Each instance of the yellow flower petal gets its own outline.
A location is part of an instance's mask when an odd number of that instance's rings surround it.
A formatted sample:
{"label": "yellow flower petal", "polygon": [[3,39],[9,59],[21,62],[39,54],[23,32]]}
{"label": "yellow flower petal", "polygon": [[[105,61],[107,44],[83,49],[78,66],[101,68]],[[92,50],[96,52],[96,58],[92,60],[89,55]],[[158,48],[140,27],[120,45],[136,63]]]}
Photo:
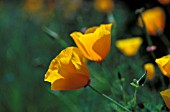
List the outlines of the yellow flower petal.
{"label": "yellow flower petal", "polygon": [[[154,7],[156,8],[149,9],[143,12],[142,15],[144,21],[146,26],[146,28],[149,33],[149,34],[154,35],[158,34],[158,30],[159,32],[163,32],[164,31],[165,23],[165,13],[163,9],[159,7]],[[139,26],[143,27],[143,25],[140,17],[138,20]]]}
{"label": "yellow flower petal", "polygon": [[161,91],[160,93],[167,107],[170,109],[170,89],[166,89],[168,90]]}
{"label": "yellow flower petal", "polygon": [[74,32],[70,35],[73,39],[78,47],[81,51],[84,56],[90,60],[96,61],[99,62],[104,60],[108,54],[110,50],[111,42],[111,28],[112,24],[102,24],[104,25],[100,25],[100,27],[93,27],[89,29],[88,28],[86,32],[83,36],[83,34],[79,32]]}
{"label": "yellow flower petal", "polygon": [[154,78],[155,72],[155,68],[153,64],[152,63],[148,63],[144,65],[144,69],[148,72],[147,73],[146,77],[150,80],[152,80]]}
{"label": "yellow flower petal", "polygon": [[56,90],[71,90],[78,89],[87,85],[90,80],[89,75],[88,69],[84,60],[84,58],[79,49],[75,47],[69,47],[65,49],[60,53],[60,54],[53,59],[46,74],[45,75],[44,81],[47,81],[51,83],[51,89]]}
{"label": "yellow flower petal", "polygon": [[139,37],[135,37],[133,38],[125,39],[117,40],[116,43],[116,47],[123,53],[128,56],[132,56],[136,54],[142,43],[142,39]]}
{"label": "yellow flower petal", "polygon": [[170,54],[166,56],[164,56],[161,58],[155,60],[155,61],[158,65],[160,69],[165,76],[170,76]]}

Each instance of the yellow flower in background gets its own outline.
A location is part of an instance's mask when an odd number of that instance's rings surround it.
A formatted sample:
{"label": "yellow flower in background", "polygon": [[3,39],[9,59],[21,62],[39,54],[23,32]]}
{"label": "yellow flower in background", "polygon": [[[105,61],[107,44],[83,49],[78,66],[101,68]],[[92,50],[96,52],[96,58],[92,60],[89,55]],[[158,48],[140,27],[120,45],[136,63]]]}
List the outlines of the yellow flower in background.
{"label": "yellow flower in background", "polygon": [[155,61],[158,65],[160,69],[165,76],[170,76],[170,54],[165,56],[164,56],[155,60]]}
{"label": "yellow flower in background", "polygon": [[53,59],[50,65],[48,70],[45,75],[44,81],[47,81],[51,83],[51,89],[54,90],[71,90],[78,89],[87,85],[89,82],[90,81],[88,69],[85,62],[84,58],[80,51],[77,47],[69,47],[60,52],[60,54]]}
{"label": "yellow flower in background", "polygon": [[88,59],[94,61],[99,62],[104,60],[108,54],[110,50],[111,42],[111,28],[112,24],[103,24],[98,27],[93,27],[89,29],[88,28],[84,35],[80,32],[74,32],[70,35],[73,39],[76,44],[81,51],[84,56]]}
{"label": "yellow flower in background", "polygon": [[25,2],[24,9],[29,12],[31,13],[38,12],[43,9],[43,4],[44,6],[43,2],[44,4],[44,0],[26,0]]}
{"label": "yellow flower in background", "polygon": [[[162,32],[164,31],[165,23],[165,13],[163,9],[159,7],[154,7],[156,8],[149,9],[143,12],[142,15],[143,19],[145,23],[146,27],[147,30],[150,35],[156,35],[159,33],[157,32]],[[143,27],[143,25],[140,17],[138,20],[139,26]]]}
{"label": "yellow flower in background", "polygon": [[94,3],[94,5],[95,9],[99,11],[104,13],[112,11],[112,10],[114,6],[114,1],[112,0],[95,0]]}
{"label": "yellow flower in background", "polygon": [[161,4],[165,5],[170,3],[170,0],[158,0]]}
{"label": "yellow flower in background", "polygon": [[160,92],[161,95],[167,107],[170,109],[170,89],[166,89],[166,90]]}
{"label": "yellow flower in background", "polygon": [[124,54],[128,56],[132,56],[136,54],[140,47],[143,41],[142,38],[138,37],[134,37],[132,38],[117,40],[116,43],[116,47]]}
{"label": "yellow flower in background", "polygon": [[144,70],[148,71],[147,72],[147,76],[146,74],[147,79],[152,80],[154,77],[155,73],[155,69],[154,64],[150,63],[146,63],[144,66]]}

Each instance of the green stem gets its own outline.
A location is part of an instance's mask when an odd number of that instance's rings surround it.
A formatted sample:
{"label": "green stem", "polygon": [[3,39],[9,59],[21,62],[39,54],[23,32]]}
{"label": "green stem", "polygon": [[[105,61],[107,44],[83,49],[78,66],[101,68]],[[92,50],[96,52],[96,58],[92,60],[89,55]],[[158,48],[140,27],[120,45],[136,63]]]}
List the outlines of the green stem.
{"label": "green stem", "polygon": [[134,107],[136,105],[136,101],[137,91],[137,86],[135,89],[133,101],[134,101]]}
{"label": "green stem", "polygon": [[115,19],[113,13],[112,12],[108,12],[107,14],[107,18],[109,23],[114,23],[112,24],[116,25]]}
{"label": "green stem", "polygon": [[142,14],[139,14],[140,17],[142,22],[144,31],[146,36],[147,41],[149,46],[152,46],[153,44],[151,38],[150,40],[150,36],[148,32],[147,31],[145,23],[143,19]]}
{"label": "green stem", "polygon": [[162,42],[164,43],[168,50],[168,53],[170,53],[170,43],[166,36],[165,37],[164,33],[160,34],[161,38],[160,36]]}
{"label": "green stem", "polygon": [[[143,26],[143,27],[146,37],[148,45],[151,46],[153,45],[153,43],[148,32],[147,31],[146,26],[141,13],[140,12],[139,16],[141,19]],[[151,51],[151,54],[154,59],[156,58],[156,57],[153,51]]]}
{"label": "green stem", "polygon": [[126,97],[124,89],[122,84],[120,84],[120,87],[122,94],[124,102],[126,103]]}
{"label": "green stem", "polygon": [[109,100],[118,106],[122,109],[128,112],[132,112],[131,111],[123,106],[124,105],[119,104],[119,103],[108,96],[102,93],[90,85],[88,85],[91,89],[100,95]]}

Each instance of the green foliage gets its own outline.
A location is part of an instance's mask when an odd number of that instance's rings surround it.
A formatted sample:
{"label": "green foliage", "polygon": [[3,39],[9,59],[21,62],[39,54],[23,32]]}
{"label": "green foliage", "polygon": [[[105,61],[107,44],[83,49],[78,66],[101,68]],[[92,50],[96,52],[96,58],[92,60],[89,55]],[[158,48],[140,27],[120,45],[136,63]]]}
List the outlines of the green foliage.
{"label": "green foliage", "polygon": [[[72,91],[54,91],[50,90],[50,84],[45,82],[44,81],[44,76],[51,60],[63,49],[68,46],[75,46],[69,34],[74,31],[81,31],[82,28],[100,25],[102,23],[108,23],[107,15],[94,10],[92,1],[84,0],[81,6],[75,11],[70,13],[71,17],[64,18],[64,11],[57,8],[57,6],[54,10],[53,16],[48,17],[48,19],[45,18],[36,14],[31,14],[23,10],[23,6],[22,2],[19,4],[7,2],[0,4],[0,112],[116,112],[121,112],[123,111],[114,104],[97,94],[88,87]],[[110,53],[102,64],[96,63],[89,61],[88,65],[91,76],[91,84],[100,91],[106,94],[131,110],[143,112],[149,111],[150,112],[154,112],[163,111],[164,104],[159,92],[165,88],[166,88],[163,77],[158,68],[155,80],[151,81],[147,80],[145,86],[138,88],[136,99],[137,104],[134,106],[129,105],[134,96],[135,88],[130,85],[133,79],[141,77],[143,73],[143,64],[150,59],[147,53],[143,55],[143,51],[139,51],[137,55],[130,57],[125,56],[116,49],[115,42],[118,38],[124,38],[138,34],[141,35],[140,29],[135,25],[128,29],[127,24],[132,21],[135,22],[135,16],[131,10],[126,6],[120,2],[112,13],[115,17],[116,25],[112,29],[112,45]],[[117,78],[120,71],[122,79]],[[157,83],[161,83],[159,87],[157,87]],[[68,8],[63,6],[63,10]],[[130,18],[132,14],[133,18]]]}

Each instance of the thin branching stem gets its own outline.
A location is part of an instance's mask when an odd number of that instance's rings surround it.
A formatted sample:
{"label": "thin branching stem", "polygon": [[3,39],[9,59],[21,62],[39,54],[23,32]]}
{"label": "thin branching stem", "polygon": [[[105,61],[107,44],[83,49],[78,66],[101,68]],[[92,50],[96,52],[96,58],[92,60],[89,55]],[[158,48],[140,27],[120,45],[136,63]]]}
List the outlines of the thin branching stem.
{"label": "thin branching stem", "polygon": [[[142,22],[143,28],[147,41],[148,45],[151,46],[153,45],[153,43],[148,32],[147,31],[146,26],[141,13],[140,12],[139,17],[140,17]],[[156,59],[156,57],[153,51],[151,51],[151,54],[154,59]]]}
{"label": "thin branching stem", "polygon": [[88,85],[91,89],[100,95],[114,103],[115,105],[119,106],[119,107],[127,112],[132,112],[124,106],[119,103],[113,99],[106,95],[102,93],[93,87],[94,86]]}

